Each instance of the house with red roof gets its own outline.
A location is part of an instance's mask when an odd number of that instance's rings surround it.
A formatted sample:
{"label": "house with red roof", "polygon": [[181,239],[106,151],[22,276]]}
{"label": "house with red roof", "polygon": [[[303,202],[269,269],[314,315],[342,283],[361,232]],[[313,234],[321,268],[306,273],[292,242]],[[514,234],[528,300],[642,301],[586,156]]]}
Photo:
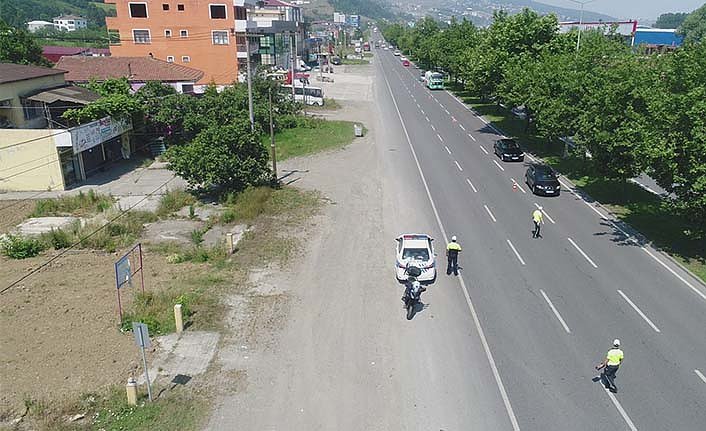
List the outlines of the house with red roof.
{"label": "house with red roof", "polygon": [[150,81],[158,81],[171,86],[181,93],[194,93],[194,85],[204,76],[204,72],[193,68],[149,57],[98,57],[76,56],[65,56],[58,61],[55,67],[67,72],[65,77],[66,81],[75,84],[87,83],[93,80],[98,81],[119,78],[127,78],[131,85],[133,90],[136,91]]}

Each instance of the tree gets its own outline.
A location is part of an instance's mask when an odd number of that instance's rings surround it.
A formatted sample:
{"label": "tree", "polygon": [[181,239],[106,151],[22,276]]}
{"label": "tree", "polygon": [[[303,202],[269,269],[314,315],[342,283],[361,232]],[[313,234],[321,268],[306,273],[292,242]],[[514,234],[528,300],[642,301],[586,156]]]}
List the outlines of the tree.
{"label": "tree", "polygon": [[121,78],[117,79],[110,79],[100,82],[92,81],[86,86],[101,95],[99,99],[81,108],[67,110],[62,115],[63,118],[75,124],[81,124],[87,122],[94,121],[109,116],[117,119],[128,120],[132,120],[134,116],[141,114],[143,107],[139,100],[132,96],[131,92],[131,88],[127,78]]}
{"label": "tree", "polygon": [[25,30],[12,27],[0,19],[0,62],[6,62],[19,64],[45,66],[51,66],[51,63],[42,56],[42,49],[35,41],[29,33]]}
{"label": "tree", "polygon": [[173,146],[165,153],[171,169],[192,185],[206,189],[217,187],[237,192],[249,187],[265,183],[272,176],[269,169],[267,151],[260,141],[260,130],[251,131],[249,121],[243,117],[228,125],[213,124],[199,133],[192,141],[184,145]]}
{"label": "tree", "polygon": [[676,29],[680,27],[686,18],[690,13],[677,13],[665,13],[660,15],[655,23],[654,27],[658,28],[667,29]]}
{"label": "tree", "polygon": [[701,42],[706,34],[706,4],[705,4],[688,15],[682,24],[678,29],[678,33],[683,36],[686,43],[696,43]]}

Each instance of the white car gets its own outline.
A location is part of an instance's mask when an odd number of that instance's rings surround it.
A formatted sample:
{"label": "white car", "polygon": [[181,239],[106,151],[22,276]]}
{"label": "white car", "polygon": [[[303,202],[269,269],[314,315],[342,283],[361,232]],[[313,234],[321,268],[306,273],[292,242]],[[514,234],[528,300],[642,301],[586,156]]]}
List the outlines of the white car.
{"label": "white car", "polygon": [[396,238],[397,245],[396,252],[396,266],[395,264],[396,278],[401,282],[407,280],[406,269],[408,265],[414,265],[421,269],[421,274],[417,279],[421,282],[430,282],[435,280],[436,276],[436,268],[435,255],[433,247],[433,238],[426,234],[403,234]]}
{"label": "white car", "polygon": [[395,51],[394,51],[393,55],[396,56],[401,56],[401,52],[397,50]]}

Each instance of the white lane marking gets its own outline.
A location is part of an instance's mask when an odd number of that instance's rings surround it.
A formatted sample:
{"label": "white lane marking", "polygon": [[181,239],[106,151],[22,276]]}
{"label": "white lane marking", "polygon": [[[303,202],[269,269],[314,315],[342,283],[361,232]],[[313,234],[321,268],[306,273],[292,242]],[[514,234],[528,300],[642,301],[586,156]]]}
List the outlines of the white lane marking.
{"label": "white lane marking", "polygon": [[618,289],[617,291],[629,304],[655,331],[655,332],[659,333],[661,332],[659,328],[636,306],[622,291]]}
{"label": "white lane marking", "polygon": [[[463,291],[466,302],[472,315],[473,319],[496,383],[514,431],[520,430],[516,417],[500,375],[481,324],[462,275],[458,275],[458,279]],[[402,126],[409,146],[422,181],[428,198],[445,243],[448,243],[448,237],[441,221],[440,217],[424,175],[400,111],[386,75],[383,74],[386,84]]]}
{"label": "white lane marking", "polygon": [[466,180],[467,182],[476,194],[478,191],[472,183],[468,177]]}
{"label": "white lane marking", "polygon": [[486,155],[489,154],[487,150],[481,145],[479,145],[480,148]]}
{"label": "white lane marking", "polygon": [[435,132],[436,130],[436,129],[434,125],[432,124],[431,123],[431,127]]}
{"label": "white lane marking", "polygon": [[461,124],[459,124],[459,126],[462,130],[466,131],[465,127]]}
{"label": "white lane marking", "polygon": [[697,369],[694,370],[694,371],[701,380],[705,383],[706,383],[706,376],[703,374]]}
{"label": "white lane marking", "polygon": [[540,292],[543,296],[545,300],[548,304],[554,313],[555,315],[562,325],[567,333],[571,333],[571,332],[568,326],[545,292],[541,289],[540,288]]}
{"label": "white lane marking", "polygon": [[535,158],[530,154],[526,153],[526,156],[531,160],[536,162],[538,160]]}
{"label": "white lane marking", "polygon": [[450,112],[446,109],[444,108],[445,113],[448,115],[450,115]]}
{"label": "white lane marking", "polygon": [[568,240],[583,256],[594,268],[598,268],[598,267],[594,262],[570,237],[569,236]]}
{"label": "white lane marking", "polygon": [[422,115],[426,115],[424,111],[425,110],[420,109],[420,111]]}
{"label": "white lane marking", "polygon": [[501,171],[505,171],[505,169],[495,160],[492,161],[496,164],[496,165]]}
{"label": "white lane marking", "polygon": [[685,284],[693,291],[701,297],[706,300],[706,294],[705,294],[699,290],[687,280],[680,275],[665,263],[663,262],[646,248],[643,245],[641,248],[650,256],[661,265],[665,268],[676,277]]}
{"label": "white lane marking", "polygon": [[513,251],[520,262],[523,266],[527,264],[525,262],[514,246],[508,238],[506,241]]}
{"label": "white lane marking", "polygon": [[488,121],[487,121],[481,116],[476,117],[479,118],[483,123],[487,125],[489,124]]}
{"label": "white lane marking", "polygon": [[427,122],[430,122],[429,118],[427,117],[429,116],[425,116]]}
{"label": "white lane marking", "polygon": [[421,109],[421,107],[417,102],[416,106],[420,109]]}
{"label": "white lane marking", "polygon": [[462,172],[463,170],[459,163],[458,162],[454,160],[454,162],[459,170],[460,171]]}
{"label": "white lane marking", "polygon": [[526,192],[522,186],[513,178],[511,178],[511,180],[516,187],[524,194],[526,194]]}
{"label": "white lane marking", "polygon": [[449,155],[451,154],[451,152],[449,148],[447,147],[449,146],[444,146],[444,147]]}
{"label": "white lane marking", "polygon": [[[552,224],[555,224],[555,222],[543,208],[542,208],[541,212],[543,213]],[[539,209],[540,207],[540,205],[536,203],[533,204]]]}
{"label": "white lane marking", "polygon": [[636,427],[621,405],[618,401],[614,394],[608,390],[604,388],[605,391],[610,398],[616,408],[625,421],[631,431],[638,431]]}
{"label": "white lane marking", "polygon": [[496,219],[487,205],[484,205],[485,210],[486,210],[493,222],[497,222],[497,220]]}
{"label": "white lane marking", "polygon": [[438,139],[442,142],[444,141],[440,134],[437,133],[437,135]]}
{"label": "white lane marking", "polygon": [[468,133],[468,136],[474,141],[476,141],[476,139],[472,134]]}

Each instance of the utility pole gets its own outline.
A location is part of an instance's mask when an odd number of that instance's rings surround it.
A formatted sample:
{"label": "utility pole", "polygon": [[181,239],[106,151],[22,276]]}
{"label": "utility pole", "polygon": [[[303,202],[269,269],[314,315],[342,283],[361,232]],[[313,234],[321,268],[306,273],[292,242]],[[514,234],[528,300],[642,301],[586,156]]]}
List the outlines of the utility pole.
{"label": "utility pole", "polygon": [[273,183],[276,184],[278,180],[276,161],[276,151],[274,130],[273,117],[272,91],[271,85],[269,88],[269,112],[270,132],[271,144],[270,144],[272,164],[273,178]]}
{"label": "utility pole", "polygon": [[295,66],[294,68],[295,55],[293,51],[292,36],[288,31],[289,40],[290,62],[291,83],[292,87],[292,99],[293,103],[296,99],[295,98]]}
{"label": "utility pole", "polygon": [[580,5],[580,14],[579,27],[577,39],[576,50],[577,55],[580,48],[580,45],[582,29],[583,17],[584,5],[592,2],[596,0],[568,0],[572,2]]}
{"label": "utility pole", "polygon": [[247,72],[248,100],[249,112],[249,117],[251,125],[251,130],[254,131],[255,129],[254,113],[253,102],[252,83],[251,72],[251,64],[250,51],[249,38],[246,34],[246,50]]}

